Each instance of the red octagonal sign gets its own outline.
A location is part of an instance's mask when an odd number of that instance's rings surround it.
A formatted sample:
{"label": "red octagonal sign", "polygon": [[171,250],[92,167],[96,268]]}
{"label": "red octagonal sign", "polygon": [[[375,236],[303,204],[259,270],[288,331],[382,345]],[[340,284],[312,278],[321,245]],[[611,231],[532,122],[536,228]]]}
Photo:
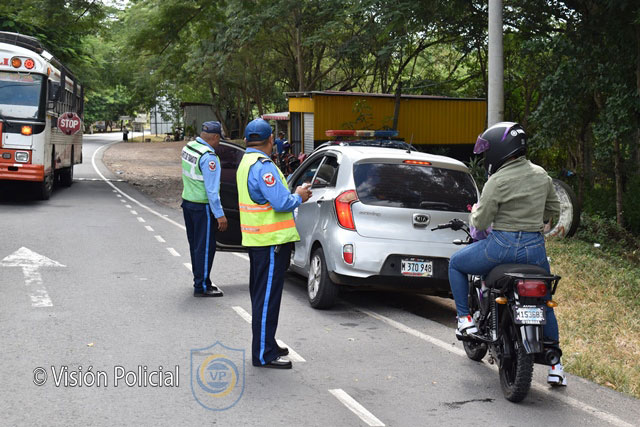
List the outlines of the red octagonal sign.
{"label": "red octagonal sign", "polygon": [[68,112],[62,114],[58,119],[57,125],[60,130],[67,135],[71,135],[74,134],[80,130],[82,124],[81,120],[77,114],[72,112]]}

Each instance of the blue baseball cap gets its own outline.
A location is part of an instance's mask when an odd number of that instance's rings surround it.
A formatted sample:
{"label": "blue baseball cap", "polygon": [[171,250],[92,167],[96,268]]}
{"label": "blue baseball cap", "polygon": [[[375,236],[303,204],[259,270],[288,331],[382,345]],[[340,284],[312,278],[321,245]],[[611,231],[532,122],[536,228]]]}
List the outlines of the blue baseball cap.
{"label": "blue baseball cap", "polygon": [[267,139],[274,132],[268,122],[261,118],[257,118],[248,123],[247,127],[246,125],[244,136],[247,141],[262,141]]}
{"label": "blue baseball cap", "polygon": [[207,121],[202,124],[202,132],[209,133],[217,134],[222,136],[222,129],[221,125],[219,121]]}

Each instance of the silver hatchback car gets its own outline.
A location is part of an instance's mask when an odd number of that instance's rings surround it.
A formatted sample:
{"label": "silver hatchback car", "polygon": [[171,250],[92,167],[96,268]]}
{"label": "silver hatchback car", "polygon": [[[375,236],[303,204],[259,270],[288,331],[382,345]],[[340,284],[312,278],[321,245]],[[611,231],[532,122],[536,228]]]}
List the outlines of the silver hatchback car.
{"label": "silver hatchback car", "polygon": [[478,189],[465,164],[448,157],[421,153],[400,141],[366,140],[329,142],[316,149],[288,179],[291,190],[304,183],[310,183],[314,196],[295,211],[296,223],[301,239],[295,246],[289,269],[308,278],[308,300],[313,308],[329,308],[335,301],[340,286],[400,290],[444,296],[451,295],[448,280],[448,264],[450,256],[461,248],[452,241],[465,238],[464,232],[448,230],[432,231],[431,228],[455,218],[467,221],[470,206],[478,200]]}

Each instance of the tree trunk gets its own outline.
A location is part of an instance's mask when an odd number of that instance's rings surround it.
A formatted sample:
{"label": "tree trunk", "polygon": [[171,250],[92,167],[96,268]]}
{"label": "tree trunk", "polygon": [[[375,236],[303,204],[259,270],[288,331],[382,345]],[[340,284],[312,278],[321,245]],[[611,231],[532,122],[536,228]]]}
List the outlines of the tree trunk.
{"label": "tree trunk", "polygon": [[395,102],[394,113],[392,129],[397,131],[398,127],[399,113],[400,109],[401,99],[402,86],[402,82],[401,80],[398,84],[396,91],[395,98]]}
{"label": "tree trunk", "polygon": [[[637,54],[636,59],[636,77],[637,93],[640,97],[640,24],[635,24],[636,36],[636,50]],[[640,173],[640,114],[637,118],[637,124],[635,125],[639,126],[636,132],[636,138],[634,150],[635,150],[636,173]]]}
{"label": "tree trunk", "polygon": [[614,139],[614,172],[615,176],[616,198],[616,215],[617,223],[620,227],[624,227],[623,208],[623,196],[622,167],[622,163],[620,147],[620,143],[618,139]]}

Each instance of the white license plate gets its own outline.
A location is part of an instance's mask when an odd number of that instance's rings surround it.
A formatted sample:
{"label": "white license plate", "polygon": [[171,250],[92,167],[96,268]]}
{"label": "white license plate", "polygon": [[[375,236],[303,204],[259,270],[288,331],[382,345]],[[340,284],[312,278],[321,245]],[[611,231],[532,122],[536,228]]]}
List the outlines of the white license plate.
{"label": "white license plate", "polygon": [[402,259],[401,264],[401,274],[405,276],[424,277],[431,277],[433,274],[433,265],[432,261],[418,261],[411,259]]}
{"label": "white license plate", "polygon": [[544,309],[540,307],[516,307],[516,322],[520,324],[532,324],[537,325],[544,324],[545,320]]}

